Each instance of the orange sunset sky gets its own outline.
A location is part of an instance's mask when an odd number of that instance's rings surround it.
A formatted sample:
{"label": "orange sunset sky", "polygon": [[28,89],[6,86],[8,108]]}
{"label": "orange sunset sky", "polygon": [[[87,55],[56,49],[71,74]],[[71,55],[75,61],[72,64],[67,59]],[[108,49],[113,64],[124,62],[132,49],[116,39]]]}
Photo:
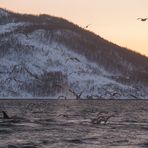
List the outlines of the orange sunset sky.
{"label": "orange sunset sky", "polygon": [[91,24],[88,29],[92,31],[106,39],[115,43],[119,45],[136,51],[148,56],[148,20],[144,22],[137,20],[138,17],[148,17],[148,0],[0,0],[0,7],[15,11],[16,12],[37,14],[44,13],[56,16],[65,18],[77,24],[82,27],[86,26],[87,24]]}

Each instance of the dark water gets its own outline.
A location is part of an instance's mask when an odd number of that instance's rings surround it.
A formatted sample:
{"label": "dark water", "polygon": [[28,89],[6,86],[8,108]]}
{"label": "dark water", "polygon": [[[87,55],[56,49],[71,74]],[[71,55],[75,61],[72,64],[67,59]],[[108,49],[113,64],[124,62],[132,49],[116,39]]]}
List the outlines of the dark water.
{"label": "dark water", "polygon": [[[5,110],[12,119],[0,119],[0,148],[141,148],[148,148],[148,101],[144,100],[102,100],[0,100],[0,104],[1,110]],[[96,117],[97,113],[101,111],[106,112],[114,116],[110,118],[106,124],[92,124],[91,119]],[[1,113],[0,117],[2,117]]]}

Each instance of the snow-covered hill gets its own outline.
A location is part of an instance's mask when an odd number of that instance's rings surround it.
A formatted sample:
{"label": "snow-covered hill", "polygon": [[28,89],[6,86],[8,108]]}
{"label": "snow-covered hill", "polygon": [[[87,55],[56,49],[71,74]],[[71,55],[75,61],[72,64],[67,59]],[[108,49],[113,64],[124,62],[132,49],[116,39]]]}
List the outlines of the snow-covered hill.
{"label": "snow-covered hill", "polygon": [[0,8],[0,97],[50,97],[63,98],[63,96],[69,98],[111,98],[116,99],[129,98],[147,98],[148,90],[148,58],[142,56],[138,54],[113,44],[92,33],[85,30],[63,19],[45,15],[36,16],[30,15],[23,15],[10,12]]}

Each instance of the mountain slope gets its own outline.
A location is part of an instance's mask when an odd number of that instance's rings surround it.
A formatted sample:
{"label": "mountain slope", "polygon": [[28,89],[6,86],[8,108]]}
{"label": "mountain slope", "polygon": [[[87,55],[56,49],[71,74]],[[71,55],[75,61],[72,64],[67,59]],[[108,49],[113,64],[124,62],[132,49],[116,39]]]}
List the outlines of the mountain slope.
{"label": "mountain slope", "polygon": [[47,15],[40,15],[38,16],[17,14],[0,8],[0,85],[0,97],[37,97],[62,96],[82,98],[147,98],[148,90],[148,58],[112,43],[91,32],[85,30],[76,25],[61,18],[54,17]]}

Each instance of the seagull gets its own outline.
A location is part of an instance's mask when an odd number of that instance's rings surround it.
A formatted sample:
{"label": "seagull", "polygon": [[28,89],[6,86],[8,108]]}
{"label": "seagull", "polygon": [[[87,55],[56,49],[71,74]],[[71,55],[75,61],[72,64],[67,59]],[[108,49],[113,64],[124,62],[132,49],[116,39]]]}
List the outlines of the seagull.
{"label": "seagull", "polygon": [[144,22],[144,20],[145,22],[148,18],[139,18],[136,20],[140,20],[139,19]]}
{"label": "seagull", "polygon": [[77,61],[75,62],[80,62],[80,60],[78,58],[74,57],[69,57],[67,58],[65,63],[66,63],[70,60]]}
{"label": "seagull", "polygon": [[88,28],[91,24],[89,24],[84,27],[84,28]]}

